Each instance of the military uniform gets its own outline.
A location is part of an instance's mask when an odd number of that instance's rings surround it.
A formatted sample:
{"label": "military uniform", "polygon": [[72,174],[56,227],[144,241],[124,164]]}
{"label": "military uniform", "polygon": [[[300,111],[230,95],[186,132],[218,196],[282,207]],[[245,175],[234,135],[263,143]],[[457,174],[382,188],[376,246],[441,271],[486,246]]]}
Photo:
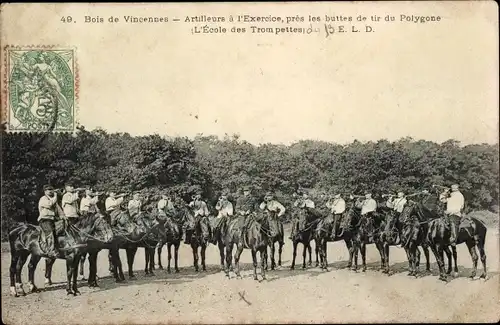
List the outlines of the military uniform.
{"label": "military uniform", "polygon": [[[445,216],[446,216],[450,224],[450,228],[451,232],[450,241],[451,245],[455,246],[456,244],[459,228],[460,222],[462,215],[462,211],[465,205],[465,200],[463,194],[459,190],[459,185],[455,184],[451,186],[451,192],[445,191],[440,196],[440,201],[446,204]],[[454,221],[448,216],[458,216]]]}
{"label": "military uniform", "polygon": [[342,219],[342,216],[346,209],[346,205],[345,200],[340,196],[342,195],[339,194],[335,195],[334,200],[329,203],[330,212],[334,217],[333,227],[331,237],[335,239],[336,238],[336,234],[337,224],[339,219]]}
{"label": "military uniform", "polygon": [[58,242],[55,230],[55,214],[57,202],[57,194],[53,192],[53,187],[46,185],[44,188],[45,195],[40,198],[38,205],[39,214],[38,221],[41,229],[45,238],[46,247],[45,251],[49,257],[57,258],[58,252]]}

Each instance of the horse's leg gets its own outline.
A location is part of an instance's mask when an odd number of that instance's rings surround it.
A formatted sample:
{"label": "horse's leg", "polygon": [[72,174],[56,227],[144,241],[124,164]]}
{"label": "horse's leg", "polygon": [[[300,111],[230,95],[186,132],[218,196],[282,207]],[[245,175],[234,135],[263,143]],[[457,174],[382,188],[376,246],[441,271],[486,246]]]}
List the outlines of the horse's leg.
{"label": "horse's leg", "polygon": [[427,244],[422,244],[421,246],[424,252],[424,253],[426,260],[426,272],[430,272],[430,263],[429,248]]}
{"label": "horse's leg", "polygon": [[307,241],[307,249],[309,258],[308,262],[308,266],[312,266],[312,252],[311,241]]}
{"label": "horse's leg", "polygon": [[[257,251],[255,249],[251,249],[251,253],[252,257],[254,272],[254,280],[258,280],[257,273],[257,268],[258,264],[257,263]],[[261,257],[262,259],[262,256]]]}
{"label": "horse's leg", "polygon": [[81,293],[79,291],[78,288],[78,267],[80,263],[81,257],[79,254],[75,254],[75,255],[72,262],[72,287],[73,295],[75,296]]}
{"label": "horse's leg", "polygon": [[390,254],[390,247],[389,243],[384,241],[382,245],[382,253],[384,256],[385,263],[385,267],[383,271],[383,273],[390,274],[389,258]]}
{"label": "horse's leg", "polygon": [[170,273],[171,273],[171,258],[172,260],[171,248],[173,244],[171,243],[167,243],[168,259],[167,272]]}
{"label": "horse's leg", "polygon": [[[448,275],[451,274],[452,270],[452,253],[448,245],[443,245],[443,249],[445,253],[448,260],[448,266],[446,274]],[[443,262],[444,264],[444,259]]]}
{"label": "horse's leg", "polygon": [[435,245],[438,247],[436,249],[438,254],[437,259],[438,259],[438,263],[440,266],[440,275],[439,279],[443,281],[447,281],[447,277],[445,273],[444,256],[444,249],[443,244],[440,243]]}
{"label": "horse's leg", "polygon": [[366,272],[366,243],[364,242],[361,244],[360,251],[362,259],[362,272]]}
{"label": "horse's leg", "polygon": [[270,248],[271,262],[271,270],[275,270],[276,263],[275,262],[275,244],[271,238]]}
{"label": "horse's leg", "polygon": [[327,254],[328,256],[327,247],[328,241],[327,243],[326,237],[322,243],[322,249],[324,252],[324,268],[322,268],[326,271],[328,271],[328,261]]}
{"label": "horse's leg", "polygon": [[202,271],[206,271],[206,262],[205,260],[206,256],[206,252],[207,244],[203,243],[201,247],[201,257]]}
{"label": "horse's leg", "polygon": [[178,266],[178,253],[180,245],[180,241],[174,244],[174,267],[175,273],[179,273],[180,272]]}
{"label": "horse's leg", "polygon": [[378,241],[374,242],[374,243],[379,253],[381,260],[381,266],[379,270],[384,270],[384,269],[386,265],[386,259],[383,246],[381,242]]}
{"label": "horse's leg", "polygon": [[412,241],[413,248],[416,254],[415,255],[415,276],[417,276],[418,275],[420,271],[419,266],[420,268],[420,261],[421,255],[420,250],[419,250],[417,245],[413,242]]}
{"label": "horse's leg", "polygon": [[294,240],[292,243],[293,249],[292,258],[292,262],[290,268],[292,271],[295,267],[295,262],[297,250],[298,241]]}
{"label": "horse's leg", "polygon": [[128,270],[129,279],[135,279],[136,277],[133,271],[133,266],[136,253],[138,248],[137,246],[133,246],[126,249],[127,258]]}
{"label": "horse's leg", "polygon": [[196,272],[200,271],[199,270],[198,263],[198,257],[199,259],[198,253],[198,249],[196,244],[191,243],[192,252],[193,256],[193,264]]}
{"label": "horse's leg", "polygon": [[353,271],[357,272],[358,264],[358,253],[360,249],[360,244],[357,239],[353,244],[353,258],[354,262],[351,268]]}
{"label": "horse's leg", "polygon": [[28,272],[29,292],[38,292],[38,288],[35,286],[34,281],[34,277],[37,265],[40,261],[41,257],[37,255],[31,255],[30,261],[28,265]]}
{"label": "horse's leg", "polygon": [[221,271],[224,271],[225,267],[225,256],[224,252],[225,248],[223,243],[221,242],[219,242],[218,245],[220,256],[220,261]]}
{"label": "horse's leg", "polygon": [[472,240],[468,240],[466,243],[470,253],[472,260],[473,264],[473,268],[470,278],[474,279],[476,275],[477,269],[478,258],[475,244]]}
{"label": "horse's leg", "polygon": [[319,248],[316,242],[316,239],[315,241],[315,253],[316,261],[315,266],[318,267],[319,265],[319,261],[318,257],[319,253]]}
{"label": "horse's leg", "polygon": [[125,277],[123,271],[123,267],[119,253],[119,249],[116,249],[116,250],[113,255],[115,256],[117,268],[116,266],[117,274],[117,276],[120,282],[125,280]]}
{"label": "horse's leg", "polygon": [[72,256],[72,254],[66,257],[67,282],[66,289],[67,292],[67,295],[74,294],[72,295],[76,295],[72,290],[72,282],[73,270],[74,260],[75,256]]}
{"label": "horse's leg", "polygon": [[303,244],[303,262],[302,269],[306,269],[306,265],[307,251],[308,245],[304,243]]}
{"label": "horse's leg", "polygon": [[89,274],[88,283],[89,287],[98,287],[97,280],[97,263],[98,251],[94,251],[96,252],[89,252],[88,256],[89,266]]}
{"label": "horse's leg", "polygon": [[453,264],[454,276],[458,276],[458,272],[457,257],[457,253],[456,246],[451,246],[451,248],[453,259]]}
{"label": "horse's leg", "polygon": [[55,259],[47,258],[45,258],[45,265],[46,263],[45,272],[45,283],[44,281],[45,286],[49,286],[52,285],[51,277],[52,273],[52,269],[54,262],[55,264]]}
{"label": "horse's leg", "polygon": [[226,243],[225,248],[225,256],[226,260],[225,269],[225,273],[228,278],[230,278],[230,273],[229,275],[230,270],[231,256],[231,248],[232,244],[228,243]]}
{"label": "horse's leg", "polygon": [[481,278],[487,279],[487,271],[486,260],[486,256],[484,248],[484,237],[482,236],[477,239],[476,241],[476,245],[478,248],[480,257],[483,267],[483,272],[480,277]]}
{"label": "horse's leg", "polygon": [[[266,280],[266,276],[265,272],[266,272],[264,265],[265,257],[267,254],[267,247],[262,247],[260,251],[261,263],[261,272],[262,280]],[[264,254],[264,258],[263,256]]]}
{"label": "horse's leg", "polygon": [[162,263],[161,261],[161,257],[162,249],[165,244],[165,243],[161,241],[161,242],[158,243],[157,248],[158,261],[159,269],[163,269]]}
{"label": "horse's leg", "polygon": [[237,249],[234,256],[235,262],[235,269],[236,269],[235,273],[237,277],[237,278],[241,278],[239,264],[240,257],[243,251],[243,245],[239,244],[237,244]]}
{"label": "horse's leg", "polygon": [[[109,249],[108,252],[108,258],[109,268],[109,272],[112,273],[117,271],[116,269],[116,265],[114,263],[115,260],[113,254],[112,249]],[[118,248],[116,253],[118,254],[119,250]]]}
{"label": "horse's leg", "polygon": [[87,254],[88,253],[83,253],[81,256],[79,264],[79,270],[80,280],[85,280],[84,273],[84,267],[85,261]]}
{"label": "horse's leg", "polygon": [[354,246],[352,241],[347,239],[344,239],[344,241],[348,250],[349,256],[349,260],[347,266],[347,268],[351,268],[352,266],[354,250]]}
{"label": "horse's leg", "polygon": [[145,244],[144,250],[145,262],[145,266],[144,273],[145,271],[145,276],[148,276],[149,274],[149,267],[150,257],[148,249]]}
{"label": "horse's leg", "polygon": [[278,255],[279,253],[278,260],[278,267],[281,267],[282,265],[282,252],[284,244],[284,242],[282,238],[278,241],[279,248],[278,246]]}
{"label": "horse's leg", "polygon": [[10,294],[13,296],[18,297],[18,295],[16,291],[16,275],[17,265],[19,258],[19,252],[17,251],[11,251],[11,262],[9,271],[10,279]]}
{"label": "horse's leg", "polygon": [[15,280],[15,284],[16,292],[20,295],[25,296],[26,294],[23,288],[22,281],[21,272],[22,274],[22,269],[28,258],[31,252],[27,251],[21,251],[19,259],[17,261],[16,265]]}

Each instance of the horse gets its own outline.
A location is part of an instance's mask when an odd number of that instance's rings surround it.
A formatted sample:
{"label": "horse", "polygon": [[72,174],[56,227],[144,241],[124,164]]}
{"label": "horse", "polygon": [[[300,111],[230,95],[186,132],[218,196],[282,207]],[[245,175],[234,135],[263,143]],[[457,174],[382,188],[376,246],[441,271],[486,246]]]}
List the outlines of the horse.
{"label": "horse", "polygon": [[[314,230],[318,223],[324,216],[316,210],[308,207],[300,208],[299,213],[297,220],[294,220],[296,232],[292,238],[293,250],[292,265],[291,263],[290,269],[294,270],[297,251],[297,247],[300,242],[303,246],[303,264],[302,269],[306,269],[306,256],[309,251],[309,261],[308,265],[311,266],[312,264],[312,254],[311,241],[314,240],[315,236]],[[316,254],[316,266],[319,266],[318,253],[318,244],[315,248]]]}
{"label": "horse", "polygon": [[[381,265],[380,269],[384,269],[387,263],[383,250],[382,234],[386,223],[382,213],[378,212],[373,212],[371,217],[364,215],[359,215],[359,221],[355,227],[355,234],[353,239],[354,249],[354,271],[357,271],[357,266],[358,252],[361,252],[362,264],[362,272],[366,272],[366,245],[371,244],[375,244],[381,258]],[[359,201],[355,203],[355,207],[359,209]]]}
{"label": "horse", "polygon": [[[267,214],[270,235],[268,238],[268,244],[270,248],[271,266],[271,270],[275,270],[276,265],[275,258],[275,244],[277,241],[278,245],[278,266],[281,267],[282,265],[282,251],[284,244],[284,230],[283,223],[279,220],[276,212],[268,211],[268,216]],[[266,258],[266,271],[267,269],[267,256]]]}
{"label": "horse", "polygon": [[[483,222],[473,217],[465,216],[460,221],[458,216],[448,216],[449,223],[443,214],[438,218],[430,221],[428,226],[427,239],[438,264],[440,274],[439,279],[446,282],[448,281],[447,275],[451,272],[451,258],[449,253],[449,246],[451,245],[452,253],[452,257],[454,261],[454,272],[458,275],[457,256],[456,247],[450,243],[450,236],[451,234],[449,222],[456,222],[461,222],[457,234],[456,246],[463,243],[467,245],[473,264],[473,269],[470,278],[474,279],[477,272],[477,265],[478,259],[476,247],[478,248],[483,267],[483,271],[480,278],[487,279],[487,273],[485,247],[487,228]],[[444,251],[448,256],[449,263],[448,272],[445,273],[444,260]]]}
{"label": "horse", "polygon": [[[316,246],[319,251],[321,269],[328,271],[327,250],[327,243],[330,241],[334,241],[344,240],[349,253],[349,259],[347,267],[348,268],[354,267],[352,266],[355,249],[354,245],[355,227],[359,219],[359,214],[354,208],[354,203],[348,203],[346,209],[341,218],[341,222],[337,222],[335,229],[333,229],[334,220],[334,216],[330,214],[322,217],[314,230],[314,235]],[[357,260],[356,262],[356,266],[353,270],[357,269]]]}
{"label": "horse", "polygon": [[[410,200],[406,203],[401,214],[391,209],[387,214],[385,228],[381,235],[383,246],[382,254],[384,255],[385,266],[382,272],[386,274],[391,275],[389,263],[389,250],[391,246],[401,245],[405,250],[409,264],[409,276],[417,276],[419,272],[420,254],[417,246],[422,246],[426,259],[426,271],[430,272],[429,247],[423,235],[426,233],[426,229],[430,211],[425,214],[418,214],[418,220],[415,217],[416,202]],[[423,220],[425,217],[427,221]]]}
{"label": "horse", "polygon": [[[98,215],[95,215],[84,218],[80,218],[74,225],[63,225],[67,221],[62,220],[56,221],[56,233],[59,246],[59,253],[58,258],[65,259],[67,272],[67,284],[66,288],[67,294],[76,296],[79,292],[77,286],[77,270],[80,256],[85,252],[96,247],[99,247],[112,241],[113,235],[111,228],[104,218]],[[10,276],[10,291],[13,296],[25,295],[24,289],[22,288],[21,277],[22,268],[30,254],[31,258],[28,266],[29,274],[28,273],[30,292],[37,292],[38,290],[34,283],[34,274],[38,263],[42,257],[45,257],[47,262],[46,274],[50,272],[55,259],[48,258],[47,254],[43,252],[40,246],[41,227],[29,224],[21,224],[9,232],[9,239],[11,255]]]}
{"label": "horse", "polygon": [[206,249],[210,241],[211,237],[211,227],[210,222],[207,216],[199,216],[195,217],[192,211],[186,208],[184,211],[184,215],[183,218],[184,222],[187,226],[186,231],[186,236],[190,238],[190,245],[192,249],[193,255],[193,262],[196,273],[199,271],[199,259],[198,248],[200,248],[201,261],[202,271],[206,271],[205,256]]}
{"label": "horse", "polygon": [[168,253],[168,259],[167,272],[171,274],[171,264],[172,254],[171,249],[173,245],[174,249],[174,269],[175,273],[179,273],[178,262],[178,251],[181,243],[182,237],[182,220],[177,216],[167,216],[162,222],[164,231],[164,236],[161,236],[159,241],[157,245],[158,265],[159,269],[163,269],[161,258],[162,249],[165,244],[167,245]]}
{"label": "horse", "polygon": [[266,279],[265,275],[265,271],[269,238],[275,235],[270,233],[269,222],[269,216],[262,213],[255,213],[245,216],[240,216],[234,217],[227,221],[226,230],[224,234],[224,238],[226,251],[226,259],[225,272],[227,277],[230,278],[231,256],[234,245],[238,246],[234,256],[235,262],[235,273],[237,278],[241,278],[239,264],[240,257],[244,249],[251,249],[254,269],[254,280],[258,280],[257,273],[257,251],[260,255],[261,265],[261,275],[263,280]]}

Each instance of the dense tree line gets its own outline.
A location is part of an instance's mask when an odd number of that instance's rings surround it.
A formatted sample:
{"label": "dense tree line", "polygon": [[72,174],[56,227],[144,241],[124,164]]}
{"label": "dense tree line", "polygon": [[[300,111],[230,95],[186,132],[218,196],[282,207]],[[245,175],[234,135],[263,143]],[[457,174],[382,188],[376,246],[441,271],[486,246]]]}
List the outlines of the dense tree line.
{"label": "dense tree line", "polygon": [[[110,134],[100,129],[89,132],[81,127],[76,136],[67,133],[55,134],[2,133],[2,238],[8,226],[17,221],[26,221],[36,223],[38,198],[42,195],[42,186],[47,183],[60,188],[68,181],[78,186],[91,186],[100,191],[134,192],[139,190],[153,199],[162,191],[174,194],[180,202],[189,200],[198,188],[213,206],[222,190],[236,193],[242,185],[253,185],[258,196],[272,189],[284,204],[290,206],[292,193],[300,186],[310,188],[312,192],[323,192],[361,193],[367,189],[379,194],[402,190],[409,193],[429,187],[433,184],[448,185],[457,181],[463,189],[472,209],[491,209],[498,205],[499,155],[497,145],[482,144],[463,146],[452,140],[439,144],[433,142],[406,138],[393,142],[384,140],[364,143],[357,141],[347,145],[342,145],[319,141],[303,140],[288,146],[272,144],[253,145],[234,136],[226,136],[223,140],[213,136],[198,136],[193,140],[185,138],[167,138],[156,135],[133,137],[126,133]],[[152,200],[148,203],[152,206],[156,203]]]}

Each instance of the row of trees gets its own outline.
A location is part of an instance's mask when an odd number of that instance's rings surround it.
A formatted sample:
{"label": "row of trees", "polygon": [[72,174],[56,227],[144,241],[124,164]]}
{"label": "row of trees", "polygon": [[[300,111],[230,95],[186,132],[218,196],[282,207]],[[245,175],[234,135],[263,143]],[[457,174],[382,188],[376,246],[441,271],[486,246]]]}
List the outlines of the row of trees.
{"label": "row of trees", "polygon": [[2,238],[8,226],[17,221],[36,222],[38,201],[45,183],[61,188],[67,181],[79,186],[91,186],[101,191],[116,190],[121,192],[140,190],[151,197],[166,191],[187,202],[196,190],[201,190],[212,205],[223,190],[235,193],[242,185],[253,185],[258,196],[269,190],[273,190],[285,205],[291,205],[291,194],[300,186],[317,191],[356,193],[369,189],[379,194],[402,190],[408,192],[429,188],[433,184],[448,185],[457,181],[467,194],[469,206],[475,209],[488,209],[498,204],[499,155],[497,146],[484,144],[463,147],[453,140],[440,144],[407,138],[394,142],[383,140],[365,143],[355,141],[347,146],[325,142],[305,140],[288,146],[271,144],[256,146],[231,135],[222,139],[212,136],[197,136],[193,141],[186,138],[167,138],[156,135],[133,137],[128,134],[110,134],[100,129],[90,132],[81,127],[76,136],[69,134],[54,134],[2,133]]}

